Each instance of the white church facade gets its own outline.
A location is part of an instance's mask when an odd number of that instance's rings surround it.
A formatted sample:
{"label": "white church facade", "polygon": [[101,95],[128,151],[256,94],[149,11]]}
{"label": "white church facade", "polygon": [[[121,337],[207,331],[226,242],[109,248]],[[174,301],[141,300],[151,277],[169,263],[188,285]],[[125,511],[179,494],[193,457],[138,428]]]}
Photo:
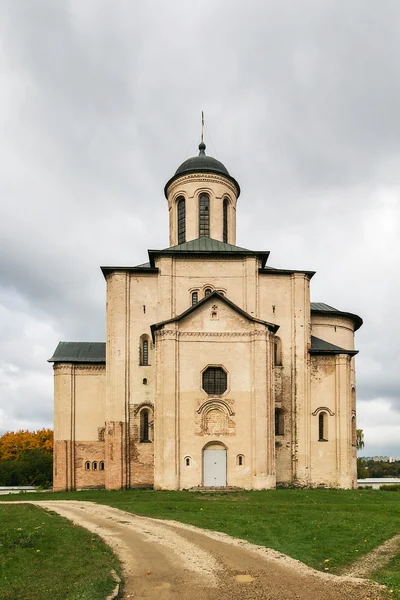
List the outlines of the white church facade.
{"label": "white church facade", "polygon": [[51,360],[54,366],[55,397],[54,490],[70,490],[88,488],[124,489],[134,487],[176,490],[209,487],[268,489],[281,485],[356,488],[356,409],[354,332],[363,324],[360,317],[322,303],[310,303],[310,283],[314,272],[274,268],[268,264],[269,252],[249,250],[236,245],[236,208],[241,188],[222,163],[205,154],[205,144],[199,144],[199,155],[185,161],[164,187],[168,204],[170,246],[162,250],[148,250],[148,262],[134,267],[102,266],[107,288],[106,343],[60,342]]}

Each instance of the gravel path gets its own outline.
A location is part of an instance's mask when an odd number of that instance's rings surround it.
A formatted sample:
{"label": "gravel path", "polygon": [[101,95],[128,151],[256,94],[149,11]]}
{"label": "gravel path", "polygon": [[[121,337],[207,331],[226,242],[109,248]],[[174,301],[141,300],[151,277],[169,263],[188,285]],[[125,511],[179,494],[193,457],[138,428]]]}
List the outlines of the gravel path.
{"label": "gravel path", "polygon": [[176,522],[140,517],[105,505],[76,501],[29,501],[37,506],[54,511],[100,536],[105,542],[111,546],[122,562],[125,585],[123,599],[200,600],[267,600],[375,600],[388,598],[383,588],[366,581],[347,576],[341,577],[318,572],[293,559],[272,550],[257,546],[221,533],[211,532]]}

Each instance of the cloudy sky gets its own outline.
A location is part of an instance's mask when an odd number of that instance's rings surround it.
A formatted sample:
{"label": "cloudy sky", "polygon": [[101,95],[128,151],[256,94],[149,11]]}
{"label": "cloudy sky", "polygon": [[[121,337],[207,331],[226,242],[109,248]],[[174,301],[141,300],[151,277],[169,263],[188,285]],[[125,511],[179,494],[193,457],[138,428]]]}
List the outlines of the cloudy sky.
{"label": "cloudy sky", "polygon": [[398,0],[251,0],[247,2],[236,0],[114,0],[2,0],[0,14],[0,431],[52,426],[52,368],[47,362],[59,340],[102,341],[105,336],[105,287],[99,264],[131,265],[147,261],[146,249],[168,247],[168,214],[162,188],[179,164],[196,151],[200,136],[200,112],[205,110],[207,152],[224,162],[243,189],[238,208],[238,246],[271,250],[270,266],[316,270],[312,285],[312,299],[361,315],[365,324],[356,336],[358,379],[358,425],[365,431],[365,455],[380,454],[400,456],[400,318],[399,314],[400,224],[400,4]]}

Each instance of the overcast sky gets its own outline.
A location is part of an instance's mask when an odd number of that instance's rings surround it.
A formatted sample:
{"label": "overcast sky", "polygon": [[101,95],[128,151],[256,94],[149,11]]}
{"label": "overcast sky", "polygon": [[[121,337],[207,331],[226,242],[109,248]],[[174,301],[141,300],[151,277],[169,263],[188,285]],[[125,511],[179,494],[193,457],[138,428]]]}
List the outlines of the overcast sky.
{"label": "overcast sky", "polygon": [[312,299],[361,315],[365,324],[357,334],[358,426],[365,430],[365,455],[382,454],[400,457],[400,320],[399,316],[400,220],[400,2],[396,0],[265,0],[244,2],[240,0],[134,0],[3,0],[0,5],[1,200],[0,206],[0,431],[53,426],[52,367],[47,362],[59,340],[100,341],[105,339],[105,285],[99,264],[132,265],[147,261],[146,249],[168,247],[168,211],[162,188],[183,160],[198,153],[201,109],[205,111],[207,153],[223,161],[243,189],[238,205],[238,246],[271,251],[270,266],[318,271],[312,282]]}

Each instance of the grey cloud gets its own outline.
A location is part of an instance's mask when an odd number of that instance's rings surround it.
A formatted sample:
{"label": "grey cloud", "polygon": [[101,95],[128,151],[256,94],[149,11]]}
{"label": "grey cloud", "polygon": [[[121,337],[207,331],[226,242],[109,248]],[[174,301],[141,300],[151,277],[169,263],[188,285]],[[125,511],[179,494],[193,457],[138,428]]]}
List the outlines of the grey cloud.
{"label": "grey cloud", "polygon": [[[257,0],[251,3],[206,0],[197,4],[180,1],[119,3],[96,1],[6,0],[1,6],[2,66],[0,252],[0,365],[13,365],[19,374],[0,390],[0,429],[49,421],[51,414],[51,367],[45,362],[59,339],[104,339],[105,287],[99,264],[134,264],[146,261],[146,248],[168,246],[168,214],[162,186],[184,159],[196,153],[201,109],[205,109],[207,151],[223,161],[240,183],[243,192],[238,205],[238,245],[271,250],[270,265],[317,270],[312,283],[312,298],[362,315],[366,324],[358,333],[358,396],[370,407],[377,398],[392,399],[386,417],[389,422],[400,406],[397,349],[400,330],[397,309],[400,285],[398,276],[400,220],[399,192],[400,142],[398,112],[400,101],[400,41],[397,33],[400,11],[397,0],[378,5],[374,0],[274,2]],[[35,373],[40,377],[32,394],[27,393]],[[400,456],[400,426],[395,446]]]}

